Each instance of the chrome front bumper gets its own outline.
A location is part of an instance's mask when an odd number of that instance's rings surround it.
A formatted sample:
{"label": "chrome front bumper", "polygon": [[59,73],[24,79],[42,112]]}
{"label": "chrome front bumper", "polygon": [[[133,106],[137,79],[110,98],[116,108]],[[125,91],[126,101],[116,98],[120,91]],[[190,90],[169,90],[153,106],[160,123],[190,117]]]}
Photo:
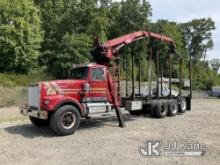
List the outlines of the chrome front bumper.
{"label": "chrome front bumper", "polygon": [[25,116],[29,116],[45,120],[48,119],[48,112],[47,111],[39,110],[38,110],[26,108],[21,107],[23,108],[19,108],[21,109],[19,110],[21,114]]}

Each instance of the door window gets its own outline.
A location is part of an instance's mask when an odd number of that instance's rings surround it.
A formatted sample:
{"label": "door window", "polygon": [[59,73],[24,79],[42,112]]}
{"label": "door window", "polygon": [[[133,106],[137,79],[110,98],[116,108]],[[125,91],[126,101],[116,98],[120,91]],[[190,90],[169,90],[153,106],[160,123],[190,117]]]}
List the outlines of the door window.
{"label": "door window", "polygon": [[92,80],[104,80],[105,79],[104,74],[104,72],[103,68],[93,68],[92,71]]}

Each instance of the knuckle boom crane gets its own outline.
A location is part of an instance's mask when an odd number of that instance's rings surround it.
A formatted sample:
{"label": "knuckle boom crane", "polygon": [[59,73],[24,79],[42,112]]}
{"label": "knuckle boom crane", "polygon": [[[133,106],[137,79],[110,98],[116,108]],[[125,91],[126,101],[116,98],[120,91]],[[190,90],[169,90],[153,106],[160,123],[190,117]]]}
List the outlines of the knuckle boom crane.
{"label": "knuckle boom crane", "polygon": [[145,31],[139,31],[137,32],[136,32],[128,34],[122,36],[108,41],[94,48],[91,52],[94,59],[97,63],[106,64],[104,63],[109,63],[113,57],[118,56],[118,53],[120,49],[124,46],[132,43],[138,40],[149,38],[155,39],[160,41],[168,43],[174,50],[175,46],[172,38],[166,36],[151,32]]}
{"label": "knuckle boom crane", "polygon": [[[168,43],[169,49],[168,54],[178,54],[175,50],[175,45],[173,39],[169,37],[148,31],[139,31],[133,33],[127,34],[117,38],[109,40],[102,44],[98,44],[95,48],[90,51],[95,63],[75,65],[70,71],[70,77],[65,80],[56,80],[40,82],[33,84],[28,88],[28,93],[24,95],[21,90],[20,96],[27,96],[27,99],[20,99],[20,112],[24,115],[28,115],[32,123],[38,127],[49,125],[53,131],[59,135],[66,135],[74,133],[80,124],[81,118],[89,119],[94,114],[99,114],[103,115],[110,112],[114,109],[118,119],[120,127],[125,127],[125,125],[120,108],[123,107],[130,112],[131,115],[135,115],[141,112],[146,112],[142,110],[146,107],[150,109],[151,115],[158,118],[162,118],[168,115],[174,116],[178,113],[183,113],[187,110],[191,110],[191,98],[192,94],[191,81],[191,72],[192,68],[189,61],[190,93],[188,96],[183,96],[181,92],[182,76],[182,60],[180,60],[179,79],[179,92],[176,96],[172,90],[171,67],[171,59],[169,55],[169,88],[164,95],[162,72],[159,83],[159,69],[160,57],[159,53],[156,53],[156,64],[157,85],[156,92],[152,95],[151,84],[151,62],[152,52],[149,48],[148,55],[148,63],[149,67],[148,72],[148,94],[144,95],[140,95],[140,73],[139,76],[139,95],[135,95],[134,84],[134,54],[132,57],[132,96],[121,96],[120,87],[120,56],[119,52],[122,47],[142,39],[148,38]],[[126,90],[127,88],[127,77],[126,79]],[[141,69],[139,65],[139,74]]]}
{"label": "knuckle boom crane", "polygon": [[[147,38],[154,39],[159,41],[168,43],[170,48],[169,52],[172,53],[176,53],[175,49],[175,45],[173,39],[169,37],[159,34],[147,31],[139,31],[133,33],[127,34],[122,36],[108,41],[100,45],[100,44],[91,51],[91,53],[95,61],[100,64],[104,65],[109,66],[109,64],[114,58],[119,56],[119,50],[124,46],[132,43],[139,40]],[[118,77],[117,81],[111,80],[113,79],[109,76],[108,81],[109,79],[109,86],[111,93],[111,95],[116,112],[119,122],[119,127],[125,127],[124,123],[120,110],[120,103],[121,99],[120,94],[120,88],[116,86],[116,81],[119,85],[117,86],[120,86],[120,81],[119,79],[120,79],[118,75],[115,76]],[[118,67],[119,63],[117,63],[115,67],[119,68]]]}

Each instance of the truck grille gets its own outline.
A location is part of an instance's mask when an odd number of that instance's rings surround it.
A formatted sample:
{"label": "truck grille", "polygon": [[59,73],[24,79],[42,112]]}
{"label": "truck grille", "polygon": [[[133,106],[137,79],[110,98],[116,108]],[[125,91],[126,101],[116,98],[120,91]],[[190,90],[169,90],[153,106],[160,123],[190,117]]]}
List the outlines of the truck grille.
{"label": "truck grille", "polygon": [[29,107],[38,108],[39,110],[40,106],[40,89],[39,85],[34,85],[36,86],[32,86],[28,88],[28,105]]}

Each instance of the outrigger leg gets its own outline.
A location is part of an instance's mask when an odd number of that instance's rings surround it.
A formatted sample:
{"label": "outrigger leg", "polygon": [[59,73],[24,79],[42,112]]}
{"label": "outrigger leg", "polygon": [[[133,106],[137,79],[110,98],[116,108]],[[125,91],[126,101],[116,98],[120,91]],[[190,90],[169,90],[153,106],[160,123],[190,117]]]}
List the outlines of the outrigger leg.
{"label": "outrigger leg", "polygon": [[125,127],[125,123],[123,118],[122,115],[121,111],[119,106],[116,106],[115,109],[118,121],[119,121],[119,127],[124,128]]}

